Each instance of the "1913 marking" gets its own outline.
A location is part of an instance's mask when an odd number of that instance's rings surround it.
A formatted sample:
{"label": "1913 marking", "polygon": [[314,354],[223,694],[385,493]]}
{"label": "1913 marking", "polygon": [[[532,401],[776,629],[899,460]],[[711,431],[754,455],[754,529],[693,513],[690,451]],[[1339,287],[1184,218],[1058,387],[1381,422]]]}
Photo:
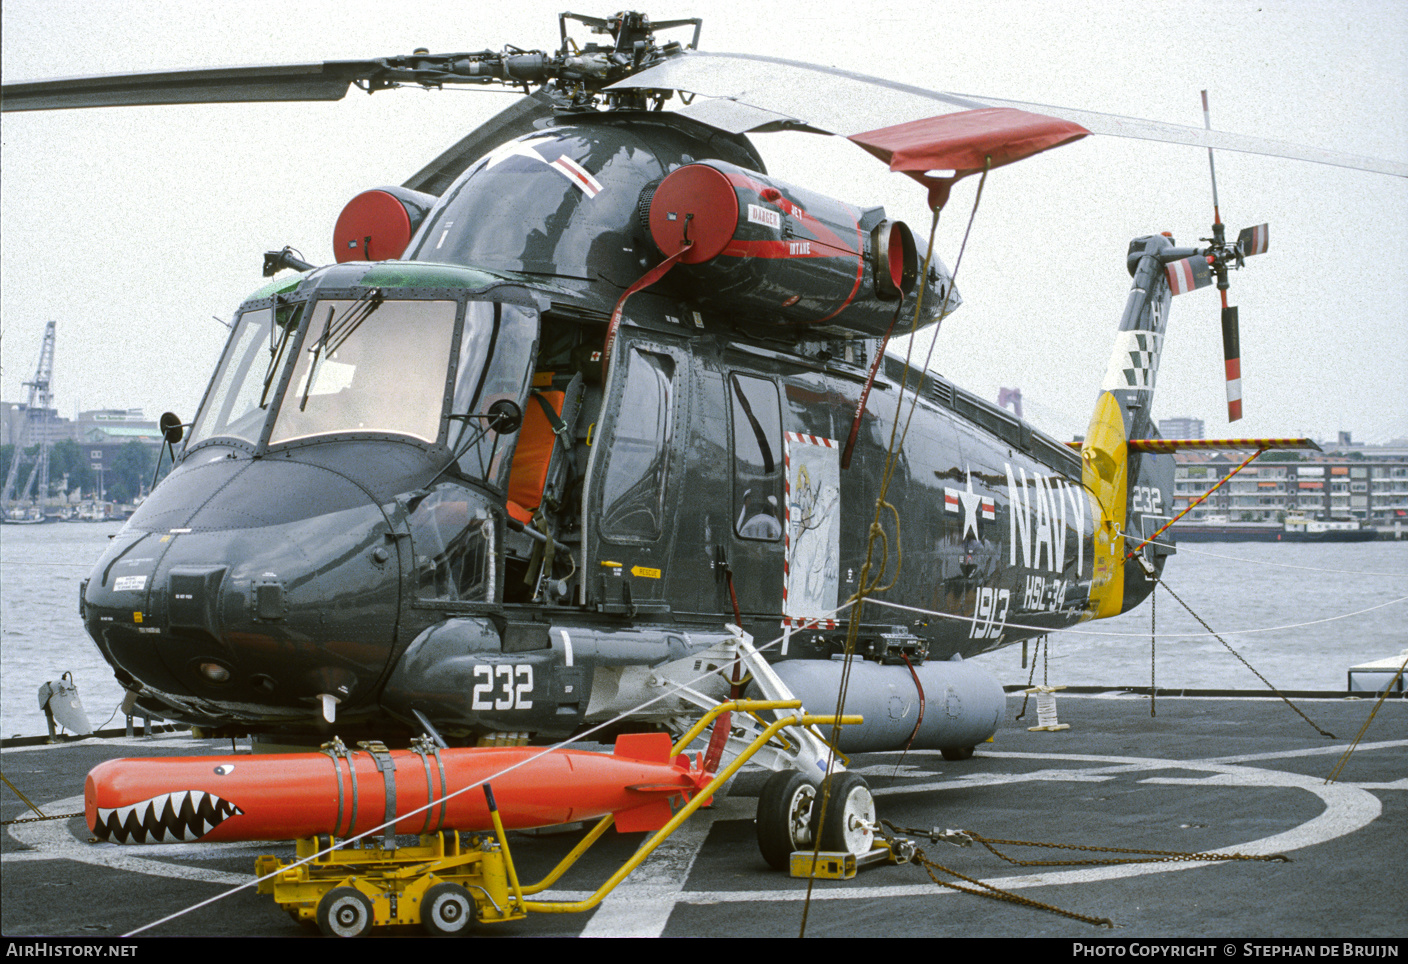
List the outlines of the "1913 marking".
{"label": "1913 marking", "polygon": [[985,587],[977,590],[973,624],[969,634],[971,639],[1000,638],[1010,606],[1011,596],[1010,590]]}

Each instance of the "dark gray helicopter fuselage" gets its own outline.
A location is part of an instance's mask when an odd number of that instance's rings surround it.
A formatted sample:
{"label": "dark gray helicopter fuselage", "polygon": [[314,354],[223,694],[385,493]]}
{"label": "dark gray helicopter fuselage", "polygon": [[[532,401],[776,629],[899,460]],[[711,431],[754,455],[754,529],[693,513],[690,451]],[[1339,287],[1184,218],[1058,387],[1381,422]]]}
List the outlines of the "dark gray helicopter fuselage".
{"label": "dark gray helicopter fuselage", "polygon": [[[1077,452],[936,375],[883,359],[846,469],[840,459],[886,320],[913,303],[878,299],[865,259],[839,285],[867,315],[850,330],[816,290],[785,290],[790,270],[825,271],[815,259],[753,286],[745,308],[725,287],[683,266],[628,299],[603,379],[602,342],[621,294],[662,259],[643,220],[649,188],[678,168],[701,162],[764,173],[747,141],[664,115],[571,117],[492,152],[446,191],[398,262],[345,262],[273,284],[246,301],[175,469],[128,521],[83,587],[84,623],[139,705],[168,718],[239,731],[325,732],[416,730],[418,714],[451,737],[506,731],[548,736],[568,734],[615,707],[613,667],[656,667],[697,655],[725,638],[735,615],[759,643],[786,636],[769,659],[829,661],[845,644],[845,601],[858,589],[887,459],[896,454],[871,575],[888,588],[863,610],[862,651],[936,661],[971,656],[1090,618],[1094,519]],[[541,505],[518,506],[528,425],[551,427],[535,444],[554,455]],[[928,322],[958,303],[947,274],[938,266],[919,282]],[[1138,477],[1171,505],[1171,471],[1147,458]],[[518,406],[524,429],[494,420],[488,410],[503,400]],[[1124,608],[1139,602],[1150,584],[1126,569]],[[854,234],[862,239],[884,216],[877,208],[857,214]],[[754,307],[768,284],[781,284],[778,314]],[[790,238],[786,216],[758,219]]]}

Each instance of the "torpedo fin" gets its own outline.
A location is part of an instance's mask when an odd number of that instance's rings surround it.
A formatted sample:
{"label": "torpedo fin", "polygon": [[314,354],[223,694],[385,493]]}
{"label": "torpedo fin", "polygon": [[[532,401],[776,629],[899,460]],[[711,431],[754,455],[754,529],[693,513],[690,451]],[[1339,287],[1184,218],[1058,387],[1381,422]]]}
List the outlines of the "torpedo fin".
{"label": "torpedo fin", "polygon": [[669,734],[661,732],[655,733],[641,733],[623,734],[617,737],[613,756],[649,763],[671,763],[672,742]]}
{"label": "torpedo fin", "polygon": [[656,796],[641,805],[614,813],[614,825],[619,833],[642,832],[651,832],[662,829],[674,815],[669,796]]}

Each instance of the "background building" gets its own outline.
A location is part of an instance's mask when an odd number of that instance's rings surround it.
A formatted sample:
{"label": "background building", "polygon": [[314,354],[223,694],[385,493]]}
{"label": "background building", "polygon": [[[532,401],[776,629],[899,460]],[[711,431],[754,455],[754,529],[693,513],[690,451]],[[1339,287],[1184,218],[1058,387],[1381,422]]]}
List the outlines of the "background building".
{"label": "background building", "polygon": [[[1298,512],[1315,519],[1353,519],[1380,530],[1402,530],[1408,527],[1408,454],[1367,455],[1371,445],[1349,454],[1333,453],[1298,457],[1293,453],[1268,452],[1191,511],[1188,520],[1205,520],[1215,516],[1230,522],[1282,522],[1288,512]],[[1175,514],[1182,511],[1233,471],[1250,453],[1224,452],[1180,452],[1175,455]]]}
{"label": "background building", "polygon": [[1158,430],[1161,437],[1171,439],[1204,439],[1204,422],[1200,419],[1181,417],[1158,420]]}

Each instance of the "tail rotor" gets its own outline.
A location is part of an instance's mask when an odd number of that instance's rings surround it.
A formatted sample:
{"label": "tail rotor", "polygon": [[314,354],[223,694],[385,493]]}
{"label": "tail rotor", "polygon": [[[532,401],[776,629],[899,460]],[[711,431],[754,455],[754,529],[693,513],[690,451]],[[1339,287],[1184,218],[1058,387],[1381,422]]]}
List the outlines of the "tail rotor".
{"label": "tail rotor", "polygon": [[[1208,153],[1214,208],[1214,219],[1211,238],[1202,238],[1209,245],[1193,256],[1166,264],[1166,272],[1171,291],[1175,296],[1211,284],[1215,276],[1222,303],[1221,320],[1229,423],[1239,420],[1243,413],[1242,399],[1238,308],[1228,304],[1228,269],[1244,267],[1246,257],[1266,252],[1268,245],[1268,224],[1263,224],[1242,229],[1235,243],[1227,243],[1218,200],[1213,150],[1209,146]],[[1211,130],[1207,91],[1202,92],[1205,127]]]}

